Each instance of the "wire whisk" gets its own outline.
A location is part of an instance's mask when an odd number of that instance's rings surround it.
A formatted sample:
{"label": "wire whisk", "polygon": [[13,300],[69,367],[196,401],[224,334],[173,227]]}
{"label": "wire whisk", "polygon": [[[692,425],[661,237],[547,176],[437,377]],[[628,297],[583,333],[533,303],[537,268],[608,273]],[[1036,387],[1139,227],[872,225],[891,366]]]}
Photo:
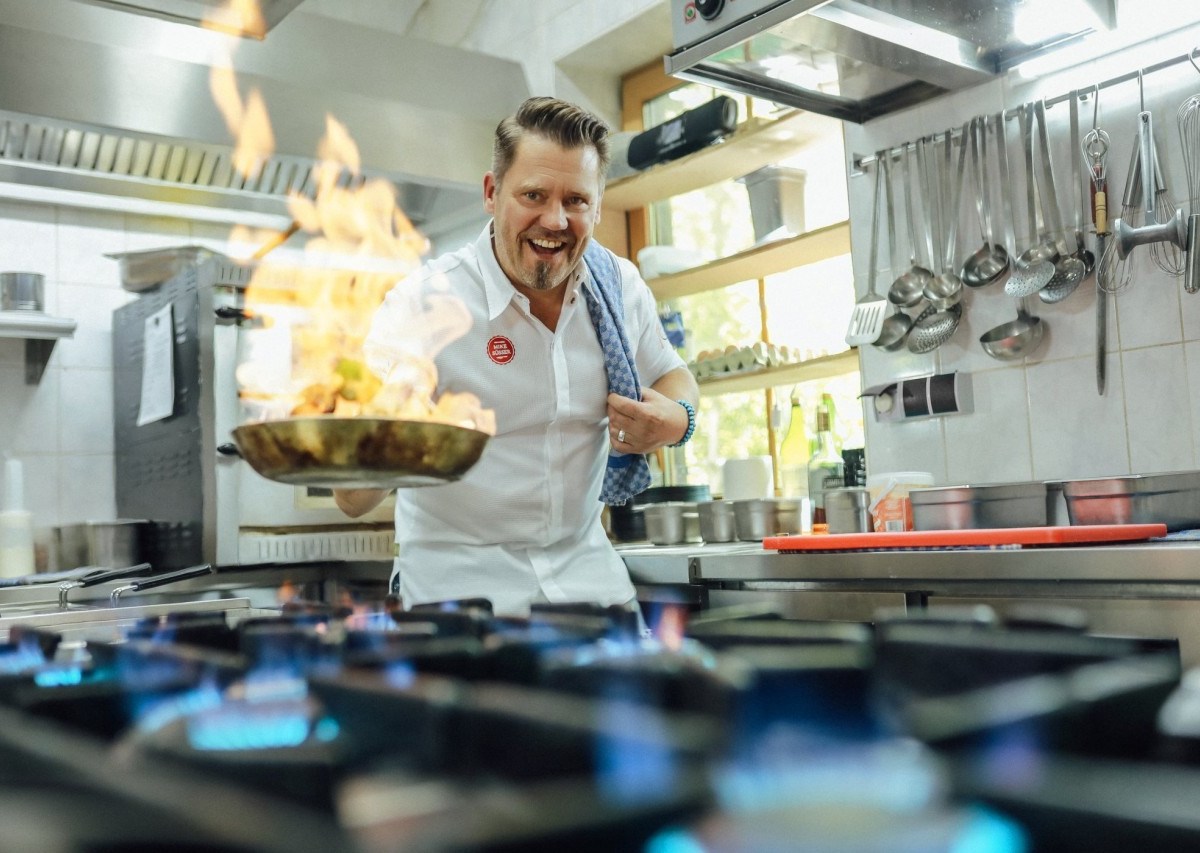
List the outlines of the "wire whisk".
{"label": "wire whisk", "polygon": [[1200,95],[1192,95],[1181,103],[1177,111],[1177,119],[1181,142],[1187,190],[1187,211],[1189,215],[1196,212],[1197,197],[1200,193]]}

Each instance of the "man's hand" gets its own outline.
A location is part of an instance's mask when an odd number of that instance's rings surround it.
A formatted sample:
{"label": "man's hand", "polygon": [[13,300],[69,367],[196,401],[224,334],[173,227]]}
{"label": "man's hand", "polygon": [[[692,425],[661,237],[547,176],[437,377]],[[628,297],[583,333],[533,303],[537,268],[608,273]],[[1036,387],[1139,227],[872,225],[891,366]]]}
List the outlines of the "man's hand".
{"label": "man's hand", "polygon": [[618,394],[609,394],[608,399],[609,432],[612,448],[623,453],[645,454],[664,446],[674,444],[682,438],[688,426],[688,416],[686,410],[675,400],[648,387],[642,389],[642,401],[638,402]]}
{"label": "man's hand", "polygon": [[358,518],[376,508],[384,499],[389,492],[378,489],[333,489],[335,502],[341,511],[351,518]]}

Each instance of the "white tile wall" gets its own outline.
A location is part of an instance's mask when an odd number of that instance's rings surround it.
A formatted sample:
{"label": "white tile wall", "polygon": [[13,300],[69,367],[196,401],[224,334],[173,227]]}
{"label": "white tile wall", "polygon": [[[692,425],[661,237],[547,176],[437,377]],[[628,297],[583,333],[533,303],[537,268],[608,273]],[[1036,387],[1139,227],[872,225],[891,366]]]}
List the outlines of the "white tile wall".
{"label": "white tile wall", "polygon": [[27,385],[24,379],[24,341],[0,338],[0,399],[5,403],[0,422],[0,454],[10,454],[24,462],[25,501],[39,527],[94,519],[102,520],[115,518],[112,418],[112,311],[136,296],[120,288],[117,263],[104,257],[104,253],[199,242],[224,251],[228,229],[223,226],[4,201],[0,201],[0,269],[42,272],[46,277],[46,311],[76,320],[75,336],[58,341],[39,384]]}
{"label": "white tile wall", "polygon": [[[1035,298],[1030,306],[1048,327],[1045,343],[1035,355],[1018,362],[997,362],[984,353],[977,340],[986,330],[1016,317],[1016,302],[994,287],[966,291],[964,319],[954,338],[933,354],[887,353],[867,347],[861,352],[863,387],[934,372],[964,371],[973,375],[976,412],[916,423],[879,423],[867,413],[868,470],[930,470],[941,484],[1071,478],[1200,469],[1200,295],[1184,294],[1180,282],[1154,266],[1145,247],[1138,247],[1131,256],[1132,284],[1108,299],[1107,392],[1097,394],[1095,375],[1097,291],[1090,279],[1060,305],[1045,305]],[[1035,98],[1050,98],[1139,67],[1132,57],[1127,65],[1109,63],[1102,78],[1086,66],[1033,82],[1011,76],[861,125],[846,125],[847,158],[961,125],[974,115],[1008,109]],[[1180,102],[1200,89],[1194,69],[1184,63],[1145,77],[1145,104],[1153,113],[1163,167],[1171,194],[1181,201],[1186,194],[1176,111]],[[1099,123],[1109,134],[1110,217],[1117,217],[1140,106],[1136,81],[1104,89],[1100,95]],[[873,174],[850,180],[856,292],[865,290]],[[1060,203],[1068,217],[1073,216],[1067,106],[1064,101],[1047,111]],[[963,205],[956,257],[965,258],[980,242],[972,202]],[[1162,57],[1185,53],[1200,37],[1195,29],[1158,38]],[[1018,195],[1017,244],[1025,243],[1023,177],[1012,181]],[[883,251],[878,265],[884,290],[895,276]],[[1014,121],[1008,131],[1010,154],[1020,158],[1019,135]],[[1080,105],[1081,129],[1092,127],[1091,103]],[[907,257],[907,242],[901,225],[901,255]]]}

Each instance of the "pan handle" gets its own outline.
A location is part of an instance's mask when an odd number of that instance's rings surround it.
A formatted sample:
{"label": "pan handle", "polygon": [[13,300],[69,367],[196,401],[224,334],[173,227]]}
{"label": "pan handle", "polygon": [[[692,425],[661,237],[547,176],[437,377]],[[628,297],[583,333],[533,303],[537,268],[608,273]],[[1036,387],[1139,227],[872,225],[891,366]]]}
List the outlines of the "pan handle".
{"label": "pan handle", "polygon": [[213,566],[209,564],[202,564],[159,575],[149,577],[143,580],[135,581],[127,585],[115,588],[110,595],[110,600],[113,605],[117,605],[122,594],[128,592],[138,592],[174,582],[202,576],[213,572]]}
{"label": "pan handle", "polygon": [[58,605],[60,609],[66,609],[68,605],[68,593],[73,589],[86,587],[109,581],[131,577],[146,576],[154,571],[150,563],[141,563],[130,567],[93,571],[79,578],[60,583],[58,589]]}

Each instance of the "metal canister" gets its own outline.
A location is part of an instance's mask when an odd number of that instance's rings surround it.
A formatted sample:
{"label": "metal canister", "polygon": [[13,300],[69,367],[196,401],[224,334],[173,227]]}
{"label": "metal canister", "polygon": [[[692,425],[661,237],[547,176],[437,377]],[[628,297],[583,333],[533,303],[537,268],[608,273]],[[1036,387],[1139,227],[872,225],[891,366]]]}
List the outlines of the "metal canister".
{"label": "metal canister", "polygon": [[863,533],[872,531],[872,517],[869,509],[870,501],[870,493],[866,488],[855,487],[828,490],[825,494],[825,502],[826,520],[829,533]]}
{"label": "metal canister", "polygon": [[23,272],[2,272],[0,276],[0,310],[15,310],[42,311],[44,303],[44,277],[41,273]]}

